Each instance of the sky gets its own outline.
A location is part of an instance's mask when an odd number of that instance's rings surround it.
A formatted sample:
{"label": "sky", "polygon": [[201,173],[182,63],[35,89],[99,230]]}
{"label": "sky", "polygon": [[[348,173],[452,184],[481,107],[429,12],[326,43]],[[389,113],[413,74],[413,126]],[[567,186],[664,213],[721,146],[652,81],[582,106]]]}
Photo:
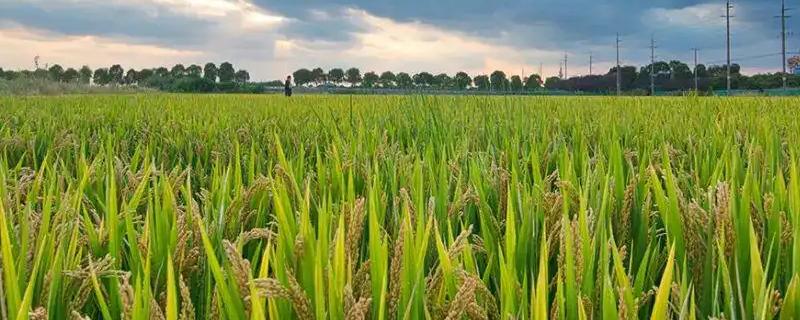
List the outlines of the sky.
{"label": "sky", "polygon": [[[116,63],[132,68],[229,62],[249,71],[253,80],[279,79],[299,68],[359,67],[362,72],[375,71],[450,73],[465,71],[474,75],[500,70],[510,75],[539,73],[540,67],[545,76],[557,75],[566,54],[568,75],[589,74],[589,60],[592,55],[594,73],[605,73],[615,62],[615,33],[622,35],[621,55],[623,64],[642,66],[650,62],[650,37],[656,40],[656,60],[693,60],[692,48],[699,48],[700,63],[725,64],[725,1],[659,0],[234,0],[0,0],[0,67],[7,69],[32,69],[34,56],[40,56],[41,64],[60,64],[65,67],[107,67]],[[734,62],[740,63],[745,73],[778,71],[781,65],[780,14],[781,0],[734,0],[732,28]],[[800,51],[800,40],[790,33],[788,51]],[[788,32],[796,23],[788,19]]]}

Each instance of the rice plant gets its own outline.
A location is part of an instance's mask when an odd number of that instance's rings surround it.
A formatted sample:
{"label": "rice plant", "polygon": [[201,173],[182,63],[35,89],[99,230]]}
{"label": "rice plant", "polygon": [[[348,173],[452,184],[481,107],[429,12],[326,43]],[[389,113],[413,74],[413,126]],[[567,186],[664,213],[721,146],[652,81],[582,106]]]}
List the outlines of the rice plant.
{"label": "rice plant", "polygon": [[0,98],[0,318],[5,319],[713,319],[800,319],[800,160],[800,121],[797,99],[737,98],[575,98],[400,96],[372,97],[308,96],[285,99],[274,96],[111,95]]}

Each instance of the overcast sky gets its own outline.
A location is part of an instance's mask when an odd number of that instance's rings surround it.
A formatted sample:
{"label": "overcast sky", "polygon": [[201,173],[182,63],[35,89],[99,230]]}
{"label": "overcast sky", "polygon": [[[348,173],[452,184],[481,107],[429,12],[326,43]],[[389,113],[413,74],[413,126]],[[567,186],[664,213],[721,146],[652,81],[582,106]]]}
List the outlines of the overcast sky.
{"label": "overcast sky", "polygon": [[[42,63],[76,67],[86,64],[96,68],[117,63],[135,68],[230,61],[237,67],[249,70],[254,80],[278,79],[300,67],[358,67],[363,71],[448,72],[466,71],[473,75],[498,69],[513,74],[538,72],[541,62],[545,75],[556,75],[566,52],[568,56],[568,74],[588,74],[589,55],[593,52],[595,73],[606,72],[614,61],[614,33],[621,33],[623,64],[643,65],[649,60],[649,42],[652,34],[657,40],[657,59],[691,61],[693,47],[700,48],[701,62],[723,64],[725,55],[724,1],[658,0],[262,0],[0,0],[0,67],[7,69],[33,68],[33,56],[40,55]],[[734,2],[733,38],[734,60],[742,65],[745,72],[771,72],[780,69],[780,20],[773,17],[780,13],[780,0],[740,0]],[[793,36],[788,39],[790,51],[798,51],[800,41]],[[789,19],[790,32],[795,23]]]}

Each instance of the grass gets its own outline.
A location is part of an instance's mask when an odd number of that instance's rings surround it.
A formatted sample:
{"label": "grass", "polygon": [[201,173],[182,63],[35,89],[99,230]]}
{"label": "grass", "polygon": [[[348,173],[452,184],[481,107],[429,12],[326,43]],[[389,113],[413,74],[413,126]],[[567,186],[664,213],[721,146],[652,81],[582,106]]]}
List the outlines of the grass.
{"label": "grass", "polygon": [[796,99],[738,98],[572,98],[387,96],[383,97],[304,96],[287,99],[276,96],[112,95],[104,96],[0,97],[0,314],[3,319],[563,319],[797,319],[800,315],[799,279],[800,268],[800,119]]}

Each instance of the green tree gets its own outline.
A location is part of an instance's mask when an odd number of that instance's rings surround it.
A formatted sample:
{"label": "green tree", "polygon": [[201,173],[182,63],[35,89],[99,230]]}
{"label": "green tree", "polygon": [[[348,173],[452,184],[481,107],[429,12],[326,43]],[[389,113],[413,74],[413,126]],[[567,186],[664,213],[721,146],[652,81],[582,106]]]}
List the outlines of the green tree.
{"label": "green tree", "polygon": [[213,82],[216,82],[218,77],[218,70],[215,64],[210,62],[206,64],[205,65],[203,69],[203,78],[204,78]]}
{"label": "green tree", "polygon": [[435,81],[434,77],[431,73],[425,72],[421,72],[416,74],[413,76],[413,81],[416,86],[423,87],[427,87],[432,85]]}
{"label": "green tree", "polygon": [[473,81],[475,85],[479,90],[483,90],[484,91],[489,90],[491,86],[491,82],[489,76],[484,75],[480,75],[473,78]]}
{"label": "green tree", "polygon": [[175,78],[179,78],[185,76],[186,74],[186,68],[181,64],[175,64],[170,71],[170,75]]}
{"label": "green tree", "polygon": [[530,91],[533,90],[540,89],[542,85],[542,79],[540,75],[537,74],[533,74],[531,75],[525,79],[525,89]]}
{"label": "green tree", "polygon": [[139,81],[137,81],[138,77],[138,73],[137,71],[133,69],[129,69],[126,74],[124,78],[124,84],[131,85],[135,84]]}
{"label": "green tree", "polygon": [[89,84],[92,80],[92,78],[93,72],[89,66],[83,65],[79,71],[79,82],[83,84]]}
{"label": "green tree", "polygon": [[457,72],[453,79],[453,88],[454,88],[458,90],[463,90],[472,85],[473,81],[471,77],[465,72]]}
{"label": "green tree", "polygon": [[380,78],[375,72],[370,71],[370,72],[365,73],[363,77],[362,86],[368,88],[373,88],[379,82]]}
{"label": "green tree", "polygon": [[327,75],[323,69],[319,67],[315,68],[311,71],[312,80],[316,85],[320,85],[325,83],[327,79]]}
{"label": "green tree", "polygon": [[63,66],[62,68],[59,64],[53,64],[48,70],[48,76],[50,80],[55,81],[62,81],[62,77],[64,72]]}
{"label": "green tree", "polygon": [[186,75],[193,77],[198,78],[202,77],[203,73],[203,69],[199,66],[195,64],[191,64],[186,70]]}
{"label": "green tree", "polygon": [[94,71],[93,76],[93,80],[96,85],[98,85],[102,86],[106,85],[110,82],[109,73],[107,68],[99,68]]}
{"label": "green tree", "polygon": [[238,70],[235,75],[235,81],[238,83],[246,83],[250,80],[250,76],[248,71],[241,69],[242,70]]}
{"label": "green tree", "polygon": [[136,82],[141,85],[142,84],[146,83],[149,79],[155,75],[154,71],[151,69],[143,69],[136,73]]}
{"label": "green tree", "polygon": [[554,89],[558,89],[561,79],[558,77],[550,77],[548,78],[547,78],[544,84],[545,88],[552,90]]}
{"label": "green tree", "polygon": [[394,87],[396,84],[397,77],[396,76],[393,72],[389,71],[384,71],[380,76],[380,83],[382,87],[387,88]]}
{"label": "green tree", "polygon": [[397,74],[396,79],[397,86],[400,88],[409,89],[407,88],[412,88],[414,85],[412,77],[407,73],[403,72],[401,72]]}
{"label": "green tree", "polygon": [[344,79],[344,73],[343,69],[339,68],[333,68],[335,69],[331,69],[328,73],[328,79],[337,85],[342,83]]}
{"label": "green tree", "polygon": [[110,67],[108,72],[109,78],[110,83],[115,84],[121,84],[124,76],[124,70],[119,64],[115,64],[111,68]]}
{"label": "green tree", "polygon": [[506,91],[509,86],[508,80],[504,71],[497,70],[490,74],[491,87],[493,91]]}
{"label": "green tree", "polygon": [[351,68],[346,71],[345,76],[345,81],[349,83],[354,87],[362,81],[361,73],[359,69],[357,68]]}
{"label": "green tree", "polygon": [[235,69],[233,65],[231,63],[227,62],[223,62],[219,67],[218,73],[219,81],[222,82],[230,82],[234,81],[235,75]]}
{"label": "green tree", "polygon": [[312,82],[313,80],[313,75],[311,71],[307,69],[304,68],[296,70],[292,75],[294,81],[297,86],[303,86],[308,84]]}
{"label": "green tree", "polygon": [[75,82],[79,79],[79,75],[78,71],[73,68],[68,68],[63,74],[61,78],[62,81],[71,83]]}
{"label": "green tree", "polygon": [[515,92],[518,92],[523,90],[524,85],[520,76],[516,75],[515,75],[511,77],[510,84],[510,89]]}
{"label": "green tree", "polygon": [[692,79],[693,73],[691,69],[687,64],[677,60],[673,60],[669,62],[672,78],[678,80],[687,80]]}
{"label": "green tree", "polygon": [[708,70],[704,64],[698,64],[695,71],[697,75],[697,77],[701,78],[705,78],[709,76]]}
{"label": "green tree", "polygon": [[445,73],[440,73],[434,77],[433,85],[437,87],[442,89],[447,88],[452,86],[452,78],[448,75]]}

